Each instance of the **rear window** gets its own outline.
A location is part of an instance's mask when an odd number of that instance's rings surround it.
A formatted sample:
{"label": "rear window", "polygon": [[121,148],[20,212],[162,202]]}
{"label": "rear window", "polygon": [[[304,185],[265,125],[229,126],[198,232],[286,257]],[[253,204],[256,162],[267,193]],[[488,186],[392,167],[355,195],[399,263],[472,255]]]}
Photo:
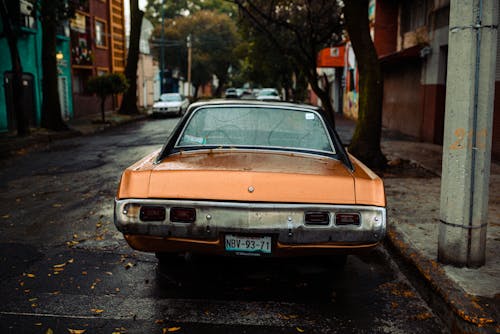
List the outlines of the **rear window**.
{"label": "rear window", "polygon": [[202,148],[206,146],[268,148],[298,149],[312,151],[320,151],[330,153],[335,153],[332,143],[323,121],[318,113],[308,110],[299,110],[283,108],[249,107],[214,107],[200,108],[193,113],[181,134],[176,146],[178,148],[198,146]]}

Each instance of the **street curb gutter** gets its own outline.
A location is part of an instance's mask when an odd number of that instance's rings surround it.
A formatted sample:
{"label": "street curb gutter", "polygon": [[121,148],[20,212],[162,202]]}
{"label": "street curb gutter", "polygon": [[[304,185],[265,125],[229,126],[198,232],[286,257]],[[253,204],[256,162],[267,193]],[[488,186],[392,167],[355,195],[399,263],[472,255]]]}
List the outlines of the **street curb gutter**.
{"label": "street curb gutter", "polygon": [[385,243],[390,253],[394,255],[394,259],[400,268],[430,306],[441,319],[451,333],[500,333],[500,325],[495,319],[494,313],[489,309],[488,305],[477,298],[467,293],[448,278],[440,263],[425,257],[405,241],[404,236],[393,227],[389,226]]}

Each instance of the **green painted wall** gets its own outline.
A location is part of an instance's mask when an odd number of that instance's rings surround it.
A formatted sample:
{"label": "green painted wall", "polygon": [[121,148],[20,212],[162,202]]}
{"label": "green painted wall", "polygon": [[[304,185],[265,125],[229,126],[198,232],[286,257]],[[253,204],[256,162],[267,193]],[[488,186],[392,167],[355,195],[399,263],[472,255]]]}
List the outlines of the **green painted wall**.
{"label": "green painted wall", "polygon": [[[40,89],[41,85],[41,59],[40,55],[41,45],[41,28],[38,21],[36,29],[23,29],[21,35],[18,40],[18,49],[24,73],[28,73],[34,76],[34,102],[36,113],[35,124],[31,124],[38,126],[40,122],[40,112],[42,97]],[[11,71],[12,67],[8,44],[5,38],[0,38],[0,59],[3,59],[0,63],[0,74],[2,81],[2,85],[0,85],[0,131],[8,131],[7,116],[7,110],[5,92],[4,86],[5,72]],[[4,31],[2,26],[1,30]]]}
{"label": "green painted wall", "polygon": [[[23,33],[18,41],[18,46],[23,72],[31,74],[34,79],[34,103],[36,112],[35,123],[31,126],[39,126],[41,121],[42,87],[42,66],[41,62],[42,42],[42,35],[41,24],[37,20],[37,29],[23,29]],[[12,67],[9,48],[6,38],[0,38],[0,76],[1,80],[0,91],[0,133],[9,130],[6,100],[4,84],[5,72],[11,71]],[[67,84],[66,89],[66,102],[68,106],[67,118],[72,118],[73,114],[71,76],[70,53],[70,38],[60,36],[57,40],[57,50],[61,52],[64,57],[58,63],[58,71],[60,77],[64,77]],[[0,31],[3,31],[2,23],[0,20]]]}

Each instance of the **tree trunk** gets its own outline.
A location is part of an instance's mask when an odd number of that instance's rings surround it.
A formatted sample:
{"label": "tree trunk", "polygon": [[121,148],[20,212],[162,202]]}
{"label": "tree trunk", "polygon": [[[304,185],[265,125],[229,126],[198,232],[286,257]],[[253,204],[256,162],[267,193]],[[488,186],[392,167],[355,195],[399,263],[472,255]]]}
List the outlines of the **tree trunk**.
{"label": "tree trunk", "polygon": [[223,88],[225,85],[227,81],[227,77],[226,75],[222,75],[220,76],[216,74],[219,80],[219,83],[214,93],[215,97],[220,98],[222,95]]}
{"label": "tree trunk", "polygon": [[13,25],[12,18],[8,11],[5,0],[1,0],[0,5],[0,14],[2,19],[4,32],[8,42],[12,66],[13,78],[12,93],[13,91],[13,106],[15,110],[17,131],[17,136],[25,136],[30,133],[28,117],[25,112],[24,95],[24,91],[22,83],[22,77],[23,71],[18,49],[17,44],[17,34],[16,29]]}
{"label": "tree trunk", "polygon": [[387,161],[380,148],[382,120],[383,81],[380,63],[370,34],[368,15],[368,6],[369,0],[345,0],[344,12],[347,31],[356,57],[359,73],[359,86],[358,119],[356,127],[349,150],[362,161],[370,167],[378,169],[385,167]]}
{"label": "tree trunk", "polygon": [[139,112],[137,106],[137,70],[139,55],[140,34],[141,30],[142,20],[144,12],[139,9],[138,4],[138,0],[130,0],[131,27],[129,47],[125,72],[125,75],[129,83],[129,87],[123,97],[119,112],[123,114],[136,114]]}
{"label": "tree trunk", "polygon": [[100,106],[101,110],[102,122],[104,125],[105,121],[105,106],[106,96],[101,96],[100,99]]}
{"label": "tree trunk", "polygon": [[[316,68],[314,68],[314,74],[308,75],[308,81],[311,87],[314,92],[322,102],[322,106],[324,110],[324,116],[327,122],[329,122],[332,127],[335,128],[335,121],[334,117],[335,111],[332,104],[331,99],[330,93],[329,89],[326,90],[320,87],[318,83],[319,78],[316,72]],[[329,85],[326,86],[329,88]]]}
{"label": "tree trunk", "polygon": [[193,99],[193,100],[197,100],[198,96],[199,89],[199,85],[192,85],[194,86]]}
{"label": "tree trunk", "polygon": [[56,55],[56,37],[57,23],[55,18],[57,10],[57,2],[50,0],[43,0],[41,6],[42,38],[42,62],[43,76],[42,81],[43,93],[41,126],[49,129],[58,131],[68,129],[62,118],[61,111],[58,88],[58,73]]}

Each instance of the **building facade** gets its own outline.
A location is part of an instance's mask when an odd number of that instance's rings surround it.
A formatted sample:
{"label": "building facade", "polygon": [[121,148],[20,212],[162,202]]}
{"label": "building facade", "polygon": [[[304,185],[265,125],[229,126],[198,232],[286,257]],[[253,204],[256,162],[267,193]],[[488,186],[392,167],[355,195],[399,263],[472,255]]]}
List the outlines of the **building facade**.
{"label": "building facade", "polygon": [[[72,93],[74,106],[74,113],[76,118],[99,113],[99,99],[86,91],[86,83],[90,77],[107,73],[123,73],[125,66],[125,36],[123,0],[87,0],[77,8],[75,18],[70,21],[71,58],[71,66],[73,89]],[[106,109],[117,107],[117,101],[107,99]]]}
{"label": "building facade", "polygon": [[[40,126],[42,97],[42,78],[43,74],[42,61],[42,27],[37,10],[36,1],[20,0],[18,9],[19,15],[17,19],[20,25],[20,31],[17,45],[23,72],[23,83],[26,108],[25,112],[31,127]],[[12,66],[9,47],[5,35],[0,34],[0,75],[3,83],[0,87],[0,133],[16,129],[16,114],[12,101]],[[69,30],[67,24],[62,24],[57,33],[57,52],[59,80],[58,85],[60,98],[62,117],[67,120],[73,116],[73,108],[71,96],[71,73],[68,61],[70,52]],[[3,32],[3,23],[0,19],[0,31]]]}
{"label": "building facade", "polygon": [[[421,141],[439,144],[443,143],[444,122],[446,94],[450,0],[376,0],[374,28],[374,42],[383,68],[384,78],[383,126],[413,137]],[[494,108],[493,142],[492,149],[493,156],[500,157],[500,65],[500,52],[497,52],[496,93]],[[500,43],[496,43],[498,51]]]}

